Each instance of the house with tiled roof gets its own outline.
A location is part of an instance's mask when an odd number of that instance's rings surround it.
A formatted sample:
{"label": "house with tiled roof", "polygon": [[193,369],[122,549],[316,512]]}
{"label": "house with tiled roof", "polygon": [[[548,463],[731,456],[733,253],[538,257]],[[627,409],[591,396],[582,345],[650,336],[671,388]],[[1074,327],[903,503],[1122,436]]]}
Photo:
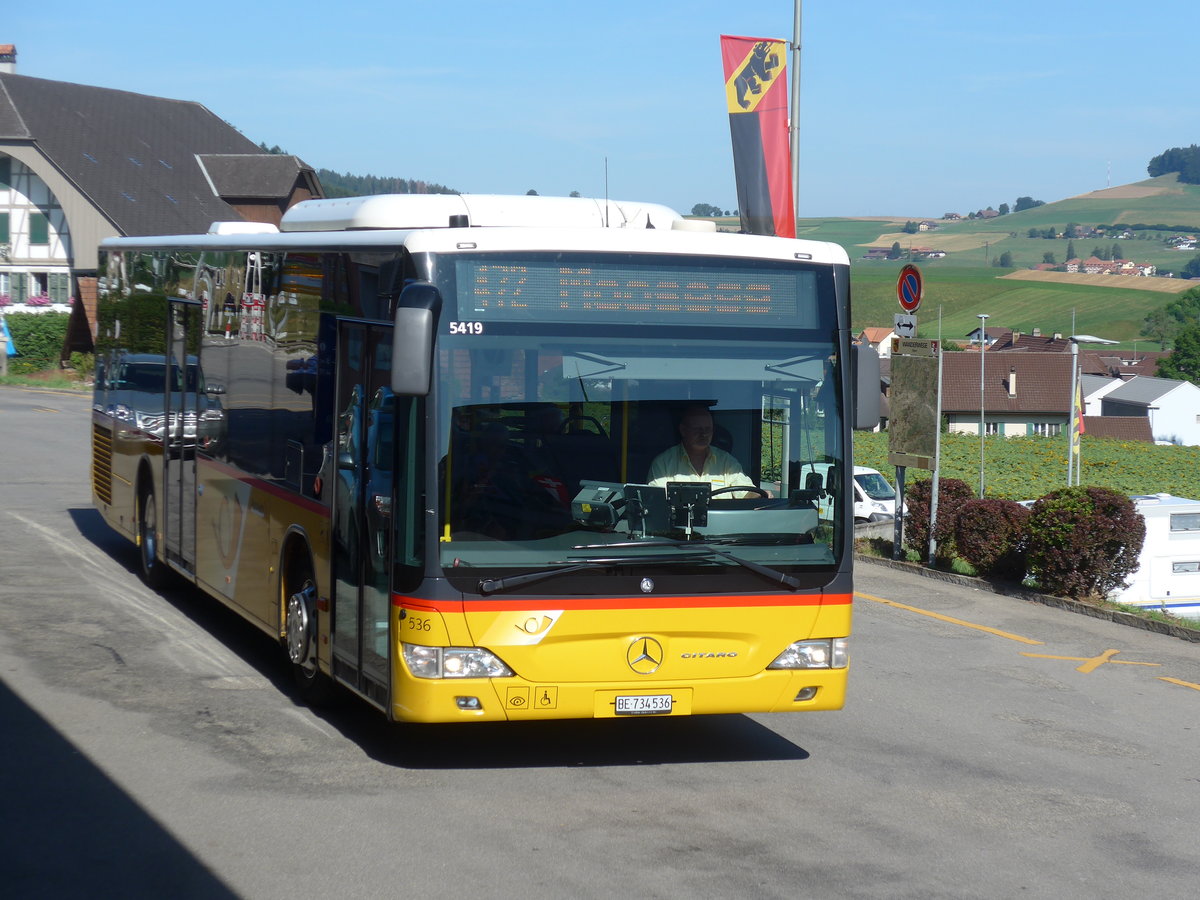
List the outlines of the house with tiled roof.
{"label": "house with tiled roof", "polygon": [[891,341],[896,335],[893,328],[881,327],[866,327],[859,333],[858,340],[869,345],[876,350],[881,359],[889,358],[891,351]]}
{"label": "house with tiled roof", "polygon": [[1071,354],[1049,353],[994,352],[990,350],[983,353],[982,368],[979,353],[949,353],[943,355],[942,411],[951,432],[979,434],[981,410],[986,433],[1004,436],[1061,434],[1068,424],[1071,408]]}
{"label": "house with tiled roof", "polygon": [[126,235],[204,233],[214,221],[277,222],[292,203],[324,195],[312,169],[296,157],[267,153],[199,103],[31,77],[15,74],[15,47],[10,64],[0,65],[0,295],[6,295],[10,312],[34,297],[72,309],[72,328],[66,351],[90,348],[95,325],[97,246],[103,238]]}
{"label": "house with tiled roof", "polygon": [[1127,380],[1137,376],[1156,376],[1159,362],[1170,355],[1170,351],[1140,351],[1081,350],[1079,355],[1082,371],[1086,374],[1091,374]]}
{"label": "house with tiled roof", "polygon": [[1029,333],[1025,333],[1013,330],[1009,332],[1007,339],[1002,339],[995,342],[990,349],[997,352],[1002,351],[1016,351],[1070,353],[1071,341],[1057,331],[1048,336],[1041,333],[1040,329],[1036,328]]}

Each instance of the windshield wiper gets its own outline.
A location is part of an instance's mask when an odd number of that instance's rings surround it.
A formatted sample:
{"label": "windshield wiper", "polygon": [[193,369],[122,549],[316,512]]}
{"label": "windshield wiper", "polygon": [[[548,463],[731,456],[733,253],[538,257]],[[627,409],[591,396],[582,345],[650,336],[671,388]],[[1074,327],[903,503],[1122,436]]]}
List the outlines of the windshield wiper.
{"label": "windshield wiper", "polygon": [[688,550],[698,550],[727,559],[773,582],[796,590],[802,586],[802,582],[794,576],[768,566],[737,556],[714,545],[718,543],[768,543],[757,540],[751,541],[739,540],[735,538],[714,538],[699,542],[683,542],[661,539],[657,540],[624,542],[608,544],[578,545],[572,549],[599,549],[607,547],[671,546]]}
{"label": "windshield wiper", "polygon": [[[563,565],[550,569],[542,569],[498,578],[484,579],[479,582],[478,589],[480,594],[490,594],[504,591],[524,585],[538,582],[561,575],[589,569],[600,569],[605,570],[627,565],[642,565],[660,562],[675,562],[702,559],[709,555],[705,553],[684,553],[682,554],[659,554],[651,556],[597,558]],[[611,547],[616,545],[598,545]]]}

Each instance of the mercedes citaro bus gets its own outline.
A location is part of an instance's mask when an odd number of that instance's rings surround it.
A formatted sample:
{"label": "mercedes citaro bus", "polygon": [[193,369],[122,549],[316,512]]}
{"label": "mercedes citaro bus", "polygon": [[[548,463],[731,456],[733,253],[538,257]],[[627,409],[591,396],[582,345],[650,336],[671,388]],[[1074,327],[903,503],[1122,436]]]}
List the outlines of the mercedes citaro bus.
{"label": "mercedes citaro bus", "polygon": [[[441,722],[823,710],[844,705],[852,592],[851,428],[878,424],[878,362],[850,339],[848,256],[835,244],[725,233],[656,205],[583,198],[468,196],[373,196],[302,202],[285,213],[280,227],[217,222],[206,235],[110,238],[101,245],[92,475],[94,500],[109,525],[138,545],[143,578],[154,587],[170,573],[198,586],[280,641],[307,700],[348,688],[396,721]],[[700,422],[695,439],[681,425],[690,416]]]}

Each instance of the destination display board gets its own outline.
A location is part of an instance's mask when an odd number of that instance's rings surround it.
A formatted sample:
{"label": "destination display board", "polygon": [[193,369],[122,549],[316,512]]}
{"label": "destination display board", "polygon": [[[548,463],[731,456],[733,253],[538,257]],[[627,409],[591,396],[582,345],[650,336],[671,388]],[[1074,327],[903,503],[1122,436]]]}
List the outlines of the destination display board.
{"label": "destination display board", "polygon": [[535,320],[566,322],[611,322],[651,324],[734,324],[743,326],[815,328],[819,318],[816,271],[765,264],[760,268],[687,264],[587,262],[569,264],[555,260],[515,260],[462,259],[455,261],[460,318],[471,316],[480,321]]}

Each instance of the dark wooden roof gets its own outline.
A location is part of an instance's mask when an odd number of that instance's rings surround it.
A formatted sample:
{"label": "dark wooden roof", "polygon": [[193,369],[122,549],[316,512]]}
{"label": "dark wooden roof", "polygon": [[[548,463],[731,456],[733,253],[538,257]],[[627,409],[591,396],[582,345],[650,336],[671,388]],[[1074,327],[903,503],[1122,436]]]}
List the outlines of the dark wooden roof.
{"label": "dark wooden roof", "polygon": [[[238,188],[228,198],[261,197],[282,185],[283,173],[290,167],[291,180],[275,196],[287,198],[301,163],[293,157],[271,156],[201,104],[0,72],[0,142],[30,142],[124,235],[206,232],[212,221],[242,219],[219,195],[228,187]],[[226,165],[220,158],[231,153],[236,157]],[[246,175],[234,172],[239,166],[246,166]]]}

